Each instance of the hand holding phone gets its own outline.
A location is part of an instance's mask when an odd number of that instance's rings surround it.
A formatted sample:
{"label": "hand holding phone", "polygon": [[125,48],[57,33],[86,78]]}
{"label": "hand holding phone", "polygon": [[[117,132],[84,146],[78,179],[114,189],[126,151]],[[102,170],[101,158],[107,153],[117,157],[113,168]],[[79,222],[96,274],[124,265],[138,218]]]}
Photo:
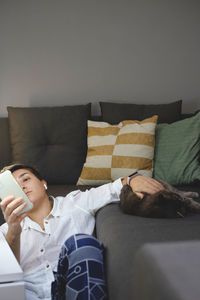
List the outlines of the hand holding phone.
{"label": "hand holding phone", "polygon": [[8,169],[1,174],[0,175],[0,199],[3,199],[11,195],[15,197],[13,198],[19,198],[21,197],[26,202],[26,206],[25,207],[18,215],[20,215],[25,212],[31,210],[33,207],[33,205],[19,185],[12,174]]}

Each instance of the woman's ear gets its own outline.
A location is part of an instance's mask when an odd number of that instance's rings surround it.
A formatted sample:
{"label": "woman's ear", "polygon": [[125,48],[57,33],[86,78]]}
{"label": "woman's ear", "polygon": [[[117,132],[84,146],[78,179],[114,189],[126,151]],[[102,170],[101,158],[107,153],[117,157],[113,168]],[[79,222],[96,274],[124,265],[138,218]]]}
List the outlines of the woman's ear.
{"label": "woman's ear", "polygon": [[42,180],[42,182],[44,186],[45,190],[47,190],[47,182],[44,180]]}

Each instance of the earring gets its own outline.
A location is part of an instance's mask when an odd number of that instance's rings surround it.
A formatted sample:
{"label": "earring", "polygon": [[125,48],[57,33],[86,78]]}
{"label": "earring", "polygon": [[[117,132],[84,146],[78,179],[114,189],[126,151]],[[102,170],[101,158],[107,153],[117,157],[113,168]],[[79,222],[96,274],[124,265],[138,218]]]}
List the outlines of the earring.
{"label": "earring", "polygon": [[47,190],[47,185],[45,183],[44,186],[45,190]]}

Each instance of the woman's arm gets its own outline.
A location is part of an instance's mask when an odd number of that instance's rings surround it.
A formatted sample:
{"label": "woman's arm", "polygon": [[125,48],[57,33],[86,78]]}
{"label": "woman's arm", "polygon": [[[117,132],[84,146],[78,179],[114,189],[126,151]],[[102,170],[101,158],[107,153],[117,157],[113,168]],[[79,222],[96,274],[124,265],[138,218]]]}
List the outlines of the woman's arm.
{"label": "woman's arm", "polygon": [[[110,203],[117,202],[120,200],[120,194],[122,186],[127,183],[127,176],[126,178],[118,179],[111,183],[105,184],[96,188],[92,188],[84,192],[78,191],[72,192],[73,201],[76,205],[82,209],[91,213],[91,214],[95,214],[97,210],[101,208]],[[141,199],[143,196],[142,192],[146,192],[150,194],[154,193],[162,189],[164,187],[159,183],[155,179],[140,175],[133,177],[130,183],[130,185],[134,192],[138,194]]]}

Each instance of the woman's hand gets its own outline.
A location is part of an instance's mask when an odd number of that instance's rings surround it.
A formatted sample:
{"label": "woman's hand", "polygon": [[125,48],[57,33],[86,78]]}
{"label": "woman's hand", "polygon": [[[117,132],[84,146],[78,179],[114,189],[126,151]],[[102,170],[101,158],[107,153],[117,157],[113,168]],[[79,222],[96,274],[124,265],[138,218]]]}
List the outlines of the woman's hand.
{"label": "woman's hand", "polygon": [[20,222],[24,219],[27,214],[25,213],[18,215],[25,207],[26,206],[26,202],[24,202],[23,198],[15,198],[12,196],[8,196],[2,200],[0,204],[3,214],[4,218],[8,225],[8,229],[10,232],[11,233],[16,235],[21,233],[21,227]]}
{"label": "woman's hand", "polygon": [[143,192],[150,194],[153,194],[165,188],[163,186],[161,183],[154,179],[146,176],[138,175],[137,175],[130,181],[130,185],[134,193],[135,192],[138,196],[138,197],[142,199],[144,196]]}

